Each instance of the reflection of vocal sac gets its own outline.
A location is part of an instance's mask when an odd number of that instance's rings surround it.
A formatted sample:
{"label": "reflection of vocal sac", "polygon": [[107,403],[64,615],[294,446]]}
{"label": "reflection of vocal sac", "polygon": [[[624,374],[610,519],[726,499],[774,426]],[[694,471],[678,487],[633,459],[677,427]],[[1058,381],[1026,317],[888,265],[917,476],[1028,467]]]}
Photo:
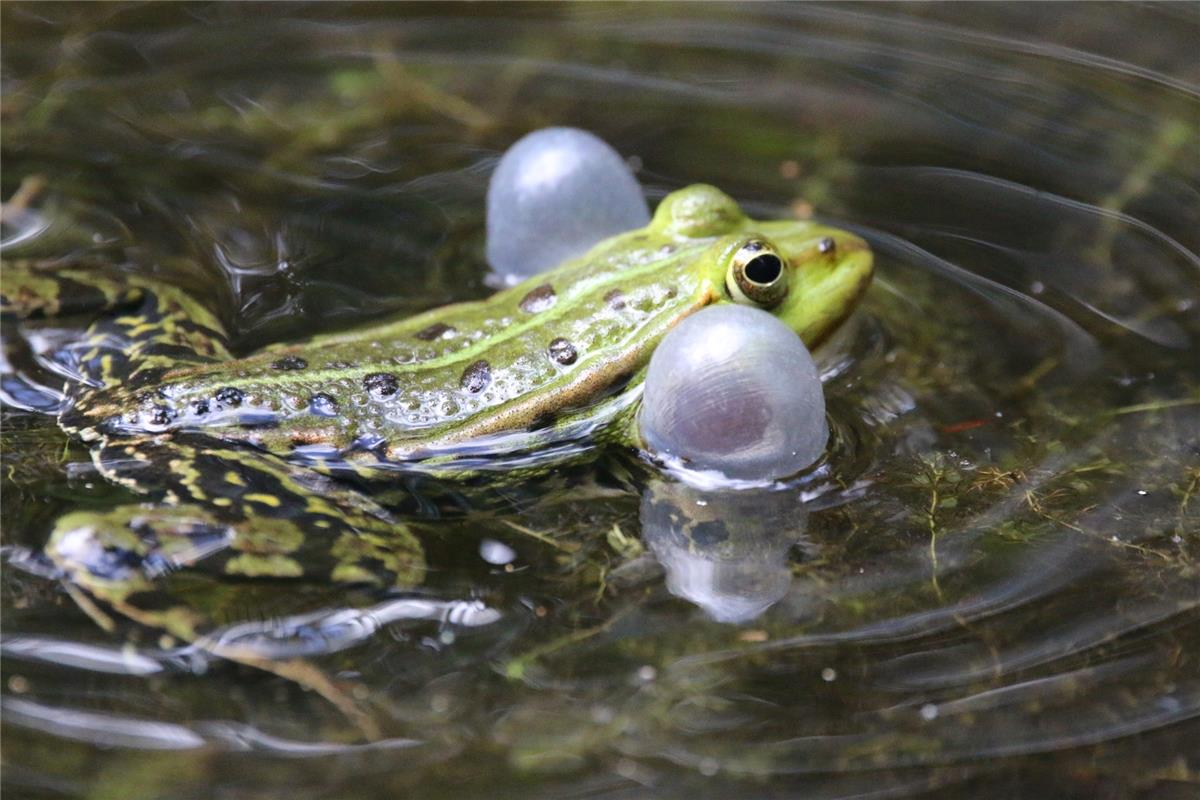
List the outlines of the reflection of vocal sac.
{"label": "reflection of vocal sac", "polygon": [[744,622],[757,617],[786,594],[792,579],[787,553],[805,534],[807,511],[794,492],[762,490],[700,490],[681,484],[658,481],[645,488],[641,506],[642,538],[666,571],[669,591],[702,607],[714,620],[731,623]]}

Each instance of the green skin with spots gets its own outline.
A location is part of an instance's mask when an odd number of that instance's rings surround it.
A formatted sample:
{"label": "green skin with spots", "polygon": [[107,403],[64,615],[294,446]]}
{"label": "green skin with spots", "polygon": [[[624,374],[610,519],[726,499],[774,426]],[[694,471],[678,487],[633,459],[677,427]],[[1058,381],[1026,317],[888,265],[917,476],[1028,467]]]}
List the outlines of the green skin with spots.
{"label": "green skin with spots", "polygon": [[[870,281],[873,258],[865,243],[853,234],[807,221],[753,221],[723,192],[699,184],[666,197],[648,227],[605,240],[583,256],[482,301],[450,305],[414,317],[265,349],[242,359],[232,358],[220,320],[177,288],[106,269],[6,263],[2,311],[12,319],[108,308],[62,361],[71,364],[80,379],[68,384],[58,424],[89,443],[101,474],[155,501],[98,512],[75,512],[59,519],[45,551],[65,574],[72,596],[102,624],[113,624],[105,608],[228,658],[285,675],[320,692],[352,716],[355,705],[306,663],[271,661],[214,645],[216,625],[200,611],[161,596],[160,573],[202,561],[204,568],[242,577],[294,578],[321,566],[324,580],[408,587],[420,582],[425,560],[418,540],[369,498],[325,475],[346,469],[375,477],[398,469],[458,477],[488,471],[506,481],[577,457],[598,441],[637,446],[636,413],[643,373],[658,342],[679,320],[710,304],[761,302],[815,348],[851,313]],[[763,251],[778,256],[779,274],[760,296],[739,282],[747,258]]]}
{"label": "green skin with spots", "polygon": [[[483,301],[452,305],[406,319],[265,349],[246,358],[173,366],[151,386],[117,386],[89,395],[76,409],[87,417],[82,427],[129,434],[195,430],[225,441],[248,442],[279,456],[320,451],[360,464],[387,462],[420,468],[422,462],[452,457],[463,443],[476,456],[485,437],[495,437],[494,449],[534,449],[553,440],[554,426],[595,414],[596,399],[637,378],[661,337],[682,318],[709,304],[733,302],[725,285],[730,259],[745,242],[763,237],[776,247],[788,265],[786,297],[771,311],[796,330],[811,348],[822,341],[853,309],[871,275],[871,256],[862,240],[842,231],[802,221],[759,222],[746,218],[731,198],[708,186],[694,186],[667,197],[648,227],[606,240],[581,257]],[[608,429],[609,439],[636,445],[636,429],[627,425]],[[526,439],[512,434],[547,427],[552,430]],[[588,431],[592,437],[610,421],[598,418]]]}

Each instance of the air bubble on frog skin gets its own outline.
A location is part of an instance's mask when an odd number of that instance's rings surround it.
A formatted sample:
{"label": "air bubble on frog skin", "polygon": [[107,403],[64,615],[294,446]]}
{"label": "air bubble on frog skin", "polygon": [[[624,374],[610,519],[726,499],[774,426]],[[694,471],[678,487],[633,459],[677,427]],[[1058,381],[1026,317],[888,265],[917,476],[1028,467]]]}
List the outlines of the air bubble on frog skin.
{"label": "air bubble on frog skin", "polygon": [[789,555],[797,545],[805,546],[807,510],[795,492],[764,489],[740,490],[703,490],[681,483],[654,481],[643,493],[640,515],[643,541],[665,570],[668,591],[699,606],[710,618],[723,623],[743,623],[758,617],[787,594],[793,581]]}
{"label": "air bubble on frog skin", "polygon": [[595,135],[575,128],[553,127],[532,132],[513,144],[500,160],[489,185],[487,201],[487,260],[503,284],[512,284],[578,256],[605,238],[647,225],[650,219],[649,209],[638,182],[621,156]]}
{"label": "air bubble on frog skin", "polygon": [[206,398],[198,398],[182,402],[174,395],[168,395],[163,389],[148,393],[140,399],[139,404],[132,412],[113,422],[113,427],[118,430],[162,432],[190,426],[215,426],[231,424],[250,425],[270,424],[278,420],[278,415],[273,408],[256,404],[253,397],[244,402],[240,392],[237,406],[231,406]]}

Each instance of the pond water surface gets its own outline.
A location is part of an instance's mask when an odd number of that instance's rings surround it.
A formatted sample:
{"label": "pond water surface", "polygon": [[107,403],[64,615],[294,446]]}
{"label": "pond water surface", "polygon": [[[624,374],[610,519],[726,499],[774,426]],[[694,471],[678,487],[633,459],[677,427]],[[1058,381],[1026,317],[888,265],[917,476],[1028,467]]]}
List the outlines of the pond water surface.
{"label": "pond water surface", "polygon": [[[719,185],[755,216],[812,216],[859,232],[876,249],[879,274],[860,314],[822,359],[834,444],[824,465],[778,492],[708,494],[676,484],[629,453],[606,451],[570,470],[516,487],[441,484],[413,477],[370,490],[420,535],[430,568],[421,586],[404,593],[340,588],[313,580],[236,580],[184,569],[163,581],[265,653],[299,654],[355,702],[370,725],[295,681],[223,660],[127,623],[98,627],[39,555],[57,516],[72,509],[114,507],[137,497],[104,481],[48,417],[6,408],[3,435],[3,780],[6,797],[700,797],[1183,798],[1200,794],[1200,360],[1200,66],[1200,14],[1194,4],[617,6],[67,5],[3,4],[3,197],[28,209],[5,214],[4,257],[106,262],[167,278],[203,297],[227,322],[239,350],[490,293],[483,251],[485,186],[500,153],[528,130],[566,124],[596,132],[629,159],[652,202],[694,181]],[[702,504],[728,535],[703,538],[679,526],[680,510]]]}

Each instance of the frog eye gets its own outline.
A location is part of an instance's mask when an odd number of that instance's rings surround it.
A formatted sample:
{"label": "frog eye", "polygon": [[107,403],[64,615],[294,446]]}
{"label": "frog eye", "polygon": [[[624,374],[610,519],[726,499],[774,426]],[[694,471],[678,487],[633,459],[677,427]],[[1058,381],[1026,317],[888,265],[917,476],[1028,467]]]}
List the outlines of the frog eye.
{"label": "frog eye", "polygon": [[773,307],[783,300],[788,291],[786,259],[768,242],[759,238],[744,243],[732,256],[726,278],[726,288],[734,302],[766,308]]}

